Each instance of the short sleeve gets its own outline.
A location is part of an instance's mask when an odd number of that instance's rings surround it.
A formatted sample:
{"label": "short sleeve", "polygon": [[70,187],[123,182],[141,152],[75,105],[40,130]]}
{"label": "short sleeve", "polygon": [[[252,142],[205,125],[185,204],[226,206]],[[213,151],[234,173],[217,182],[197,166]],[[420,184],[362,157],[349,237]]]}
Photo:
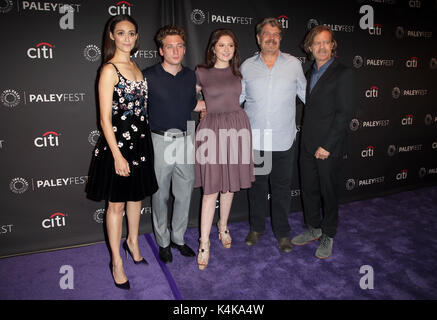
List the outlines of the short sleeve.
{"label": "short sleeve", "polygon": [[201,78],[202,68],[196,67],[195,71],[196,79],[196,85],[200,86],[201,87],[202,87],[201,80]]}

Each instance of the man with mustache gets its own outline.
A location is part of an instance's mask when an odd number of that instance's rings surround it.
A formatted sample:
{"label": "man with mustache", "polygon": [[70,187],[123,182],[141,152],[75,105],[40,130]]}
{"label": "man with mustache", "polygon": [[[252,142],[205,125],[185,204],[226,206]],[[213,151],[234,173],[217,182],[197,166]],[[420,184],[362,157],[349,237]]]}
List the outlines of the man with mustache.
{"label": "man with mustache", "polygon": [[[340,172],[343,154],[345,150],[345,141],[348,125],[351,119],[354,105],[354,75],[352,70],[339,63],[335,56],[337,45],[333,32],[328,26],[320,25],[312,29],[305,38],[304,45],[305,50],[315,62],[306,75],[308,83],[302,130],[300,159],[301,183],[305,222],[307,226],[307,230],[292,239],[292,244],[300,246],[320,238],[320,244],[315,254],[317,258],[324,259],[329,258],[332,253],[333,241],[338,223],[338,195]],[[322,220],[320,212],[322,202],[324,215]]]}
{"label": "man with mustache", "polygon": [[[282,37],[282,27],[277,18],[266,18],[256,26],[257,40],[261,52],[246,60],[241,66],[242,80],[242,94],[240,98],[240,102],[246,101],[244,107],[250,121],[253,137],[253,146],[255,158],[264,158],[264,168],[271,163],[271,171],[256,175],[256,180],[249,191],[250,219],[250,232],[246,238],[245,243],[249,246],[255,245],[265,229],[265,215],[270,210],[267,198],[269,193],[269,182],[271,189],[271,211],[273,232],[278,241],[280,252],[290,252],[292,247],[289,237],[290,229],[288,219],[291,203],[291,182],[293,162],[296,151],[295,141],[296,133],[296,94],[303,102],[305,99],[306,81],[300,61],[296,58],[280,51],[280,44]],[[255,167],[262,168],[262,166],[255,163]]]}

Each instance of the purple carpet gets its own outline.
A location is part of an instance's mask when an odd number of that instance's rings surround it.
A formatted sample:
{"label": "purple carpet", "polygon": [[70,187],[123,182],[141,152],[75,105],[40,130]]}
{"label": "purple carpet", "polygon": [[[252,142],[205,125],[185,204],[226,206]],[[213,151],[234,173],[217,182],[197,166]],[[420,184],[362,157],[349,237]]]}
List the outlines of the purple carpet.
{"label": "purple carpet", "polygon": [[[207,270],[199,271],[195,259],[183,257],[173,249],[173,263],[165,265],[158,262],[156,245],[151,235],[140,236],[140,247],[143,255],[149,262],[149,266],[135,266],[130,259],[123,262],[131,284],[131,290],[127,292],[114,287],[109,269],[109,253],[105,244],[97,244],[85,247],[10,258],[0,260],[0,299],[94,299],[213,300],[218,299],[241,300],[346,299],[437,299],[437,237],[437,187],[431,187],[368,200],[344,204],[340,208],[340,222],[332,257],[326,260],[319,260],[314,256],[318,241],[301,247],[294,246],[290,253],[280,253],[271,230],[270,220],[266,219],[266,232],[255,247],[247,247],[243,242],[249,230],[247,222],[231,223],[229,227],[233,240],[232,249],[224,249],[217,238],[217,227],[213,227],[211,237],[211,257]],[[61,289],[59,283],[62,276],[59,272],[62,265],[71,265],[74,270],[74,289]],[[289,218],[292,238],[304,229],[302,213],[292,213]],[[199,234],[197,228],[187,230],[186,243],[197,251]],[[369,266],[373,271],[373,289],[362,289],[362,283],[370,283]],[[359,273],[363,266],[368,269]]]}
{"label": "purple carpet", "polygon": [[[154,254],[145,237],[141,236],[139,241],[141,252],[150,265],[134,265],[130,257],[127,261],[122,253],[125,270],[131,285],[130,291],[120,290],[114,286],[109,266],[110,259],[108,248],[104,243],[96,244],[84,247],[41,253],[9,258],[0,260],[0,299],[62,299],[75,300],[79,299],[94,300],[119,299],[168,300],[173,300],[174,296],[166,278],[155,258]],[[67,265],[73,267],[74,289],[61,289],[59,282],[66,272],[60,274],[60,270],[63,265]]]}

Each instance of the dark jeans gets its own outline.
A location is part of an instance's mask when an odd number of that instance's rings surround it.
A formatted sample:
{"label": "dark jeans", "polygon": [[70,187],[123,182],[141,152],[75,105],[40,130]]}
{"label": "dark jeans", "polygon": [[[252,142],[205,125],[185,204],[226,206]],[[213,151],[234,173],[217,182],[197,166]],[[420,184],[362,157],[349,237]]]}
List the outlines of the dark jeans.
{"label": "dark jeans", "polygon": [[[300,161],[301,183],[304,215],[306,224],[314,228],[321,228],[323,233],[332,238],[335,236],[338,224],[339,189],[339,185],[341,164],[341,157],[334,157],[330,156],[324,160],[317,159],[311,154],[307,152],[302,147]],[[323,203],[323,220],[320,210]]]}
{"label": "dark jeans", "polygon": [[[270,173],[266,175],[256,175],[256,179],[252,186],[248,191],[250,214],[250,227],[251,231],[255,231],[260,233],[264,233],[265,227],[265,220],[266,212],[269,212],[269,203],[267,198],[269,191],[269,183],[271,188],[271,212],[273,233],[277,239],[284,237],[289,237],[290,229],[288,221],[288,216],[290,212],[291,202],[291,182],[293,163],[296,151],[295,142],[290,149],[285,151],[272,151],[272,169]],[[262,158],[265,152],[255,150],[254,152],[260,152]]]}

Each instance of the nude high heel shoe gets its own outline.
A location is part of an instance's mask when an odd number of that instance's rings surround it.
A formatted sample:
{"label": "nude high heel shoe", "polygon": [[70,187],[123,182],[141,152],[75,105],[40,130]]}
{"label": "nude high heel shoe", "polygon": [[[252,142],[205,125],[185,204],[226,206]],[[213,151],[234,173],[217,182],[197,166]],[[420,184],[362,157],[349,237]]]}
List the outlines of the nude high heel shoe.
{"label": "nude high heel shoe", "polygon": [[209,241],[205,242],[202,241],[202,239],[199,239],[200,243],[198,252],[197,261],[199,270],[203,270],[207,267],[209,260],[210,255],[209,252],[210,243]]}
{"label": "nude high heel shoe", "polygon": [[224,248],[229,248],[231,247],[232,239],[230,235],[229,229],[226,226],[225,228],[222,232],[221,229],[222,229],[220,226],[220,219],[217,223],[218,231],[218,236],[221,241]]}

